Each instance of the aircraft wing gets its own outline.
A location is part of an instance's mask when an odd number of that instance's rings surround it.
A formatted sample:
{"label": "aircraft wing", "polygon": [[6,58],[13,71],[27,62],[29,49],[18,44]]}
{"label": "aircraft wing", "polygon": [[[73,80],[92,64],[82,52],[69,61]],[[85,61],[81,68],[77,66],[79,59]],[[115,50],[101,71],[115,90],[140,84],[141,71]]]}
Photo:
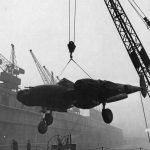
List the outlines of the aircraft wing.
{"label": "aircraft wing", "polygon": [[129,96],[125,93],[121,94],[118,94],[118,95],[107,98],[107,101],[105,102],[109,103],[114,102],[127,98]]}

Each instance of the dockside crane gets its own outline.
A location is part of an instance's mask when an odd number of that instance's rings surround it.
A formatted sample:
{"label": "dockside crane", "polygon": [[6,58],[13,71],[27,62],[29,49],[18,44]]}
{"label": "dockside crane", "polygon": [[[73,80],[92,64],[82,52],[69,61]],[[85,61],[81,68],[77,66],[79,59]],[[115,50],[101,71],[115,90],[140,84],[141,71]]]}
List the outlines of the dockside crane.
{"label": "dockside crane", "polygon": [[[134,66],[140,78],[140,83],[143,87],[143,85],[147,87],[147,91],[146,90],[145,97],[147,92],[150,98],[150,94],[148,88],[150,85],[150,60],[141,42],[132,25],[126,14],[119,1],[120,0],[104,0],[105,3],[108,9],[114,23],[122,40],[125,47]],[[142,96],[141,99],[142,106],[145,122],[146,128],[149,130],[144,107],[142,100]],[[149,132],[147,132],[149,142],[150,144],[150,137]]]}
{"label": "dockside crane", "polygon": [[31,56],[32,56],[38,70],[42,79],[44,84],[51,84],[51,77],[47,75],[46,71],[45,70],[41,65],[38,60],[35,56],[33,52],[31,51],[33,50],[30,50]]}
{"label": "dockside crane", "polygon": [[52,71],[51,72],[45,67],[47,66],[43,66],[44,69],[47,74],[50,78],[50,81],[52,85],[56,84],[57,82],[55,78],[54,79],[54,75]]}
{"label": "dockside crane", "polygon": [[[145,78],[147,88],[149,87],[150,83],[150,60],[141,42],[132,25],[126,14],[118,0],[104,0],[105,3],[108,9],[114,23],[122,40],[125,47],[134,66],[140,78],[143,77]],[[147,90],[149,96],[150,98],[150,95],[149,90]]]}
{"label": "dockside crane", "polygon": [[4,82],[0,84],[2,85],[1,86],[10,90],[18,90],[18,87],[21,83],[21,79],[19,78],[18,77],[19,74],[23,74],[25,73],[24,69],[21,68],[17,66],[17,63],[15,53],[14,46],[15,45],[11,44],[12,49],[10,59],[11,60],[7,60],[1,53],[0,56],[0,67],[3,71],[2,73],[1,71],[0,77],[0,81]]}

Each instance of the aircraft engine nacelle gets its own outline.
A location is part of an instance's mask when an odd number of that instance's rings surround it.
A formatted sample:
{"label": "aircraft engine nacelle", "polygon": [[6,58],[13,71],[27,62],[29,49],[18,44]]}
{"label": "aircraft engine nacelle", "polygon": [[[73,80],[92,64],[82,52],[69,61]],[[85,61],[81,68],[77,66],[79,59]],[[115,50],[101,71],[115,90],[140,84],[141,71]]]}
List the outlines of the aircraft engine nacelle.
{"label": "aircraft engine nacelle", "polygon": [[94,93],[95,92],[99,90],[99,82],[97,80],[87,79],[82,79],[77,81],[76,81],[74,85],[75,90],[80,91],[87,91],[85,92],[89,91],[93,92],[94,89]]}
{"label": "aircraft engine nacelle", "polygon": [[75,101],[73,105],[78,108],[83,109],[90,109],[99,105],[100,104],[100,100],[99,102],[96,98],[94,99],[89,95],[85,96],[84,94],[80,95],[80,93],[77,99],[77,101]]}
{"label": "aircraft engine nacelle", "polygon": [[88,83],[81,80],[79,80],[75,82],[74,86],[75,90],[84,90],[88,88]]}
{"label": "aircraft engine nacelle", "polygon": [[89,109],[94,107],[100,104],[99,100],[100,86],[99,82],[97,80],[89,79],[82,79],[77,81],[76,81],[74,85],[74,89],[75,89],[77,93],[76,95],[77,99],[76,103],[74,103],[74,107],[75,106],[82,109]]}
{"label": "aircraft engine nacelle", "polygon": [[129,96],[125,93],[121,94],[111,97],[107,99],[107,103],[109,103],[121,100],[127,98]]}

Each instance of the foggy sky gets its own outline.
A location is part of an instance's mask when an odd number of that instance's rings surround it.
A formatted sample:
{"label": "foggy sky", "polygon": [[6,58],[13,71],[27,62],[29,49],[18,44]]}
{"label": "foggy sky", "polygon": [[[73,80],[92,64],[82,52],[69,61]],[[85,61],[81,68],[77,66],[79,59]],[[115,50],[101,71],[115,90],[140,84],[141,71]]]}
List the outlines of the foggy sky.
{"label": "foggy sky", "polygon": [[[0,39],[1,43],[0,47],[0,51],[8,60],[11,52],[11,43],[15,44],[15,49],[18,66],[24,68],[26,72],[25,75],[21,75],[22,83],[21,87],[42,84],[42,81],[32,58],[29,52],[30,48],[39,60],[41,64],[46,66],[49,70],[53,70],[55,75],[59,75],[62,69],[66,64],[69,59],[69,53],[67,47],[69,36],[68,29],[69,31],[68,18],[68,0],[0,0]],[[103,0],[77,0],[76,34],[76,49],[73,55],[75,61],[77,61],[90,75],[93,79],[102,79],[111,81],[136,85],[139,85],[139,79],[137,74],[123,44],[112,20]],[[112,124],[120,128],[124,129],[124,133],[127,135],[140,135],[146,138],[144,121],[139,93],[136,94],[130,95],[129,98],[119,102],[106,105],[106,107],[112,108],[114,115],[114,120]],[[120,0],[123,7],[135,29],[149,56],[150,56],[149,47],[150,49],[150,33],[133,9],[129,4],[127,0]],[[74,63],[71,63],[60,78],[65,77],[73,81],[87,77]],[[150,17],[150,0],[145,0],[143,1],[137,0],[136,1],[148,17]],[[143,101],[146,106],[146,112],[149,117],[150,114],[150,109],[149,111],[150,102],[148,98]],[[73,31],[71,31],[71,39],[73,36]],[[148,116],[149,125],[150,124],[150,120]],[[71,30],[73,22],[71,22]],[[74,1],[72,0],[72,7]]]}

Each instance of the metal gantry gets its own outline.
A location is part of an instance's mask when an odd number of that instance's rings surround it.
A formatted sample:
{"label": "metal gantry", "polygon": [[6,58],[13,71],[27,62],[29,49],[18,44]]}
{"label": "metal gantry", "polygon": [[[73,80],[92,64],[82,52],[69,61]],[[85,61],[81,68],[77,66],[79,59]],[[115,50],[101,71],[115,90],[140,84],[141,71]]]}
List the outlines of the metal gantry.
{"label": "metal gantry", "polygon": [[52,71],[51,72],[45,67],[47,66],[43,66],[44,69],[48,76],[49,76],[51,84],[54,85],[58,82],[57,81],[54,77],[54,75]]}
{"label": "metal gantry", "polygon": [[[127,51],[134,66],[141,80],[141,78],[145,79],[146,81],[144,84],[146,84],[147,90],[150,85],[150,60],[141,42],[132,25],[126,14],[121,5],[119,1],[120,0],[104,0],[107,7],[115,25],[122,40]],[[145,123],[147,129],[149,128],[148,125],[144,107],[142,99],[142,97],[141,96],[141,100]],[[150,144],[150,136],[149,132],[147,132],[149,142]],[[147,91],[149,98],[150,96],[149,90],[148,89]],[[144,83],[140,83],[142,84]]]}
{"label": "metal gantry", "polygon": [[12,44],[11,43],[12,49],[10,57],[10,60],[7,60],[1,53],[0,56],[0,68],[5,72],[12,75],[12,76],[16,76],[20,74],[24,74],[25,73],[24,69],[21,68],[17,66],[17,63],[15,54],[14,45]]}
{"label": "metal gantry", "polygon": [[[107,7],[115,25],[121,38],[126,49],[135,68],[140,78],[141,75],[144,76],[146,83],[147,89],[150,84],[150,60],[141,42],[132,25],[126,14],[118,0],[104,0]],[[148,92],[148,94],[150,98],[150,94]]]}
{"label": "metal gantry", "polygon": [[0,74],[0,81],[2,81],[2,84],[1,82],[0,86],[2,86],[10,90],[15,90],[17,91],[19,87],[19,86],[21,83],[21,79],[19,78],[18,77],[19,74],[23,74],[25,73],[24,69],[21,68],[17,66],[15,53],[14,46],[15,45],[11,44],[12,48],[11,56],[10,57],[10,61],[5,58],[1,53],[0,56],[0,67],[3,71]]}
{"label": "metal gantry", "polygon": [[31,49],[30,52],[32,56],[38,70],[42,79],[44,84],[51,84],[51,79],[50,78],[45,71],[45,70],[41,65],[38,60],[35,56],[33,52],[32,51]]}

